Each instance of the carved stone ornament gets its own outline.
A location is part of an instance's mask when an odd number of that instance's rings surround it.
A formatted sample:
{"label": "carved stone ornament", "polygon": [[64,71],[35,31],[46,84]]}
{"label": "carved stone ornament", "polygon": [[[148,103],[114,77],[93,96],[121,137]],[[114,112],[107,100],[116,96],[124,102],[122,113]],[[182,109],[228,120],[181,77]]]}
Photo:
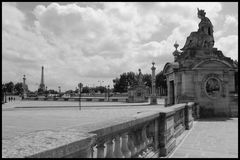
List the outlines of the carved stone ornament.
{"label": "carved stone ornament", "polygon": [[224,85],[222,80],[220,79],[218,74],[211,73],[209,74],[205,75],[201,83],[201,95],[202,97],[206,96],[212,99],[215,99],[219,97],[219,96],[223,96],[224,98],[225,86],[226,85]]}

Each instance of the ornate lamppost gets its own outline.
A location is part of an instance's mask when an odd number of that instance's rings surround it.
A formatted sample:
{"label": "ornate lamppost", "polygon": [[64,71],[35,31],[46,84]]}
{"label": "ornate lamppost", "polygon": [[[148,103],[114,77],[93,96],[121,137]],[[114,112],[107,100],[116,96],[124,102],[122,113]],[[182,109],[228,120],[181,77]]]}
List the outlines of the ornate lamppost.
{"label": "ornate lamppost", "polygon": [[62,87],[58,86],[59,92],[59,98],[61,93],[61,88]]}
{"label": "ornate lamppost", "polygon": [[108,100],[109,102],[110,93],[109,95],[110,89],[110,85],[108,85]]}
{"label": "ornate lamppost", "polygon": [[155,73],[156,67],[154,66],[155,62],[152,62],[152,66],[153,65],[151,68],[152,72],[152,91],[150,104],[155,105],[153,104],[157,104],[156,93],[155,89],[156,91],[155,86]]}
{"label": "ornate lamppost", "polygon": [[79,90],[79,110],[81,110],[81,92],[83,84],[81,83],[78,84]]}
{"label": "ornate lamppost", "polygon": [[23,87],[22,85],[23,89],[23,95],[22,99],[26,98],[26,78],[24,74],[23,77]]}

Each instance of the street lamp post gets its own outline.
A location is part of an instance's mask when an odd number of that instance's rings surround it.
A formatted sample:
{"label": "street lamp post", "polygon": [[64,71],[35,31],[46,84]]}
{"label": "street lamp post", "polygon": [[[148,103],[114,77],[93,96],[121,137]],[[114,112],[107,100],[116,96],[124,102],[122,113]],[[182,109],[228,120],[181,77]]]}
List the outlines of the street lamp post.
{"label": "street lamp post", "polygon": [[81,92],[83,84],[81,83],[78,84],[79,90],[79,110],[81,110]]}
{"label": "street lamp post", "polygon": [[155,87],[155,73],[156,67],[154,65],[156,63],[152,62],[152,65],[154,66],[151,67],[152,73],[152,91],[150,104],[157,104],[156,94]]}
{"label": "street lamp post", "polygon": [[4,86],[3,90],[4,88],[4,103],[7,103],[6,93],[6,89],[7,89],[5,85]]}
{"label": "street lamp post", "polygon": [[47,85],[46,87],[46,98],[48,94],[47,89]]}
{"label": "street lamp post", "polygon": [[58,86],[59,92],[59,98],[61,93],[61,88],[62,87]]}
{"label": "street lamp post", "polygon": [[105,98],[107,98],[107,87],[106,85],[104,90],[105,94]]}
{"label": "street lamp post", "polygon": [[109,100],[110,94],[109,96],[110,89],[109,91],[110,85],[108,85],[108,102]]}
{"label": "street lamp post", "polygon": [[26,78],[24,74],[23,76],[23,94],[22,99],[26,98]]}

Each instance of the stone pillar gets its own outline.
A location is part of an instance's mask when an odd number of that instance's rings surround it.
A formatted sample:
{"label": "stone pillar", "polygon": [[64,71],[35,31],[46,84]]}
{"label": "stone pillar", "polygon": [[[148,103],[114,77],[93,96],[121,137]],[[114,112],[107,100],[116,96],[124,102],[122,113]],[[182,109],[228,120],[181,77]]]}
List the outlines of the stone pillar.
{"label": "stone pillar", "polygon": [[24,74],[23,81],[23,98],[26,98],[27,96],[26,91],[27,93],[26,88],[26,78]]}
{"label": "stone pillar", "polygon": [[187,103],[187,105],[185,107],[185,126],[187,130],[190,130],[192,128],[193,124],[192,110],[193,108],[194,103],[190,102],[191,103]]}
{"label": "stone pillar", "polygon": [[167,111],[169,112],[160,113],[159,128],[159,140],[160,156],[167,156],[170,152],[174,150],[176,146],[176,139],[174,135],[174,117],[175,111]]}
{"label": "stone pillar", "polygon": [[155,83],[156,85],[155,80],[155,73],[156,67],[154,65],[156,63],[152,62],[152,66],[153,64],[152,69],[151,67],[152,73],[152,92],[151,97],[150,104],[155,105],[153,104],[157,104],[156,92],[156,88]]}

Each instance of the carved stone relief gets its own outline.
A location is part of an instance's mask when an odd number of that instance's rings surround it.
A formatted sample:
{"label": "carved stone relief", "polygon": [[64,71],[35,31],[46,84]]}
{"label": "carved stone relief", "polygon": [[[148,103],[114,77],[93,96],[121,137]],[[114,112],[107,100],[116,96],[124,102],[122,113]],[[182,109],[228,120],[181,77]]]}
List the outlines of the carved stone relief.
{"label": "carved stone relief", "polygon": [[204,97],[206,96],[212,99],[216,99],[219,96],[225,97],[225,93],[224,95],[225,90],[225,86],[223,82],[219,77],[219,75],[214,73],[210,73],[210,74],[205,75],[202,80],[201,85],[201,96]]}

